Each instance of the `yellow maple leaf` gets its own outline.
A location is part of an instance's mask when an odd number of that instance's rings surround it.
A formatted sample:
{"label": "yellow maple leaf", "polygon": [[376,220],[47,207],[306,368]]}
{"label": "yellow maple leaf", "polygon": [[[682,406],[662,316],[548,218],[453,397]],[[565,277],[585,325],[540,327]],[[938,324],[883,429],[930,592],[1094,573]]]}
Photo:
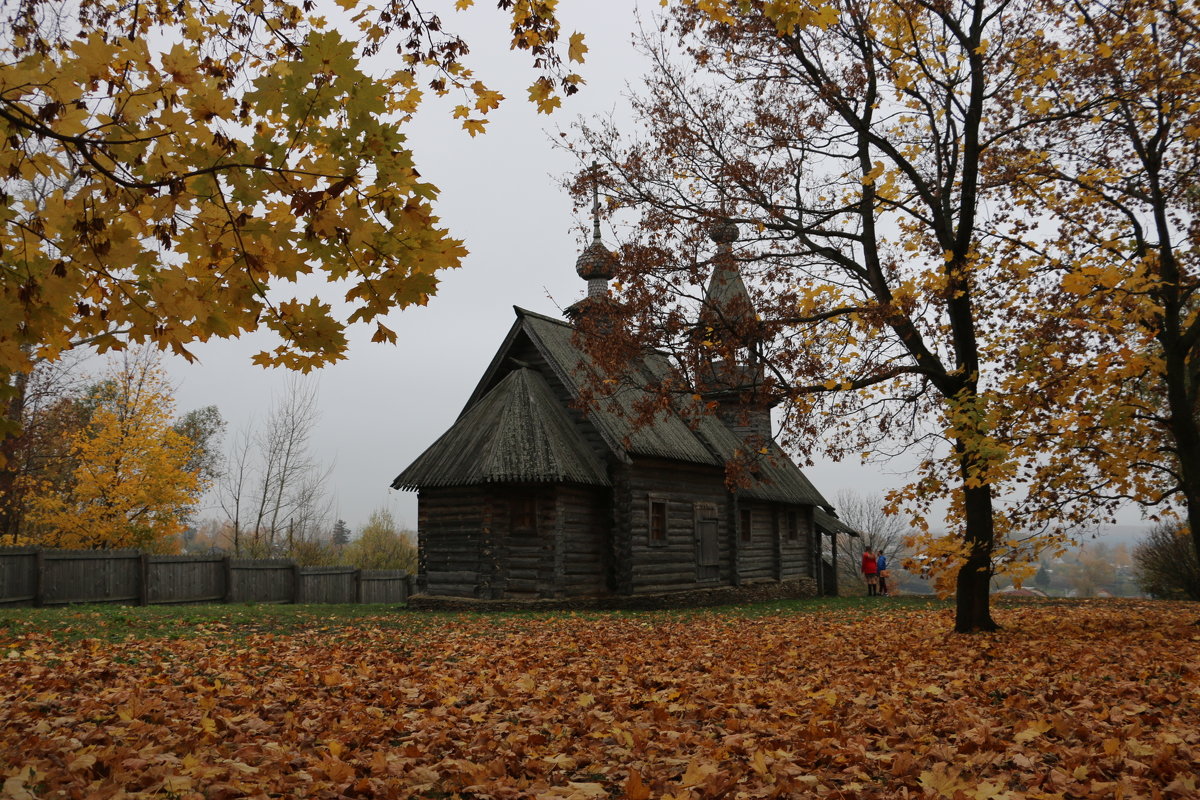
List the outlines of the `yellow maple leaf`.
{"label": "yellow maple leaf", "polygon": [[585,59],[584,57],[589,49],[584,42],[584,34],[577,32],[569,36],[568,56],[569,60],[582,63]]}

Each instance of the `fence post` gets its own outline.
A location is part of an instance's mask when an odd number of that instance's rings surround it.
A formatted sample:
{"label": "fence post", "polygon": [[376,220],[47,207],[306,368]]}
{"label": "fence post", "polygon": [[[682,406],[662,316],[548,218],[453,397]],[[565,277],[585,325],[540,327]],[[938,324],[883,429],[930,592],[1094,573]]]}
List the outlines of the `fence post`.
{"label": "fence post", "polygon": [[35,549],[34,580],[34,591],[33,606],[40,607],[44,605],[45,578],[45,565],[43,548],[39,546]]}
{"label": "fence post", "polygon": [[149,604],[149,554],[142,551],[139,555],[139,580],[138,603],[141,607]]}
{"label": "fence post", "polygon": [[302,602],[301,566],[293,560],[292,565],[293,586],[292,603],[297,604]]}
{"label": "fence post", "polygon": [[232,556],[226,554],[223,560],[223,568],[225,580],[225,588],[223,602],[228,603],[233,602],[233,596],[234,586],[233,577]]}

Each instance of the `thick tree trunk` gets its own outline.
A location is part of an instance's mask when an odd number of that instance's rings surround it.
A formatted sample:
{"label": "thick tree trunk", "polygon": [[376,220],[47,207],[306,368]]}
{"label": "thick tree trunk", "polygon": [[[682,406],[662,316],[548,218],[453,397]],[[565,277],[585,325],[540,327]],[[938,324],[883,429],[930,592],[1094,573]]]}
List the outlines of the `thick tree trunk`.
{"label": "thick tree trunk", "polygon": [[[1200,435],[1197,431],[1199,426],[1194,418],[1181,422],[1175,417],[1172,422],[1172,432],[1176,441],[1182,490],[1186,511],[1186,519],[1189,527],[1191,541],[1197,557],[1197,563],[1200,563]],[[1199,596],[1192,590],[1192,599],[1200,600]]]}
{"label": "thick tree trunk", "polygon": [[[1169,431],[1178,461],[1180,488],[1184,500],[1192,544],[1200,562],[1200,370],[1196,362],[1200,355],[1192,352],[1197,345],[1183,330],[1183,303],[1180,299],[1183,294],[1179,286],[1180,276],[1173,252],[1168,251],[1161,262],[1167,296],[1163,302],[1165,309],[1163,329],[1156,335],[1163,350]],[[1160,231],[1166,228],[1165,221],[1160,223]]]}
{"label": "thick tree trunk", "polygon": [[[999,626],[992,619],[990,611],[991,555],[994,538],[991,486],[984,485],[979,487],[967,487],[963,489],[966,517],[966,541],[970,549],[968,559],[957,574],[955,632],[962,633],[997,630]],[[964,463],[963,471],[965,480],[966,467]]]}

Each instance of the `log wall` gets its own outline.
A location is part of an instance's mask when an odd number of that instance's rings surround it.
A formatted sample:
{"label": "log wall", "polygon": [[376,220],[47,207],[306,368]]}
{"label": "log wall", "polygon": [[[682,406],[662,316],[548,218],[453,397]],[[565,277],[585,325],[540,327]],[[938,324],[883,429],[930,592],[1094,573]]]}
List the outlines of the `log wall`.
{"label": "log wall", "polygon": [[490,519],[485,523],[486,491],[481,487],[435,488],[421,490],[418,499],[418,544],[419,550],[418,583],[420,592],[437,595],[468,597],[490,596],[490,588],[494,578],[491,572],[494,557]]}
{"label": "log wall", "polygon": [[[731,579],[731,552],[727,526],[728,515],[724,511],[728,504],[722,471],[718,468],[640,458],[628,471],[628,545],[631,594],[677,591],[721,584]],[[697,534],[697,504],[715,505],[718,528],[718,559],[721,566],[715,578],[701,577],[699,566],[699,542]],[[650,541],[650,503],[656,500],[667,503],[666,540],[661,542]]]}

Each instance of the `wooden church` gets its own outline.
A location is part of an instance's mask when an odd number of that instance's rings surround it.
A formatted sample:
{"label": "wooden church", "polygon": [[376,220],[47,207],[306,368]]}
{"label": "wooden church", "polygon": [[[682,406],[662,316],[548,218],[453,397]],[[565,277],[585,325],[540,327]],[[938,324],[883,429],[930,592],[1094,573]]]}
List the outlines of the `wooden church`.
{"label": "wooden church", "polygon": [[[618,407],[577,409],[588,371],[588,357],[576,343],[574,324],[516,308],[516,319],[455,423],[393,481],[392,488],[418,491],[419,594],[432,598],[607,600],[616,603],[678,592],[737,596],[740,587],[752,587],[753,597],[836,593],[837,535],[857,535],[835,517],[833,508],[792,461],[771,440],[770,405],[739,403],[738,382],[756,374],[757,364],[714,365],[713,375],[730,376],[707,387],[705,396],[718,401],[721,414],[690,422],[671,410],[658,413],[650,424],[633,424],[635,397],[625,391]],[[739,233],[733,223],[722,223],[710,233],[718,248],[705,308],[750,310],[749,297],[731,248]],[[575,316],[604,301],[617,261],[601,242],[597,219],[593,241],[577,260],[577,272],[588,282],[588,296],[567,311]],[[757,460],[749,486],[734,492],[726,488],[726,465],[747,447],[748,438],[768,455]],[[634,367],[660,376],[672,368],[666,357],[652,354]]]}

